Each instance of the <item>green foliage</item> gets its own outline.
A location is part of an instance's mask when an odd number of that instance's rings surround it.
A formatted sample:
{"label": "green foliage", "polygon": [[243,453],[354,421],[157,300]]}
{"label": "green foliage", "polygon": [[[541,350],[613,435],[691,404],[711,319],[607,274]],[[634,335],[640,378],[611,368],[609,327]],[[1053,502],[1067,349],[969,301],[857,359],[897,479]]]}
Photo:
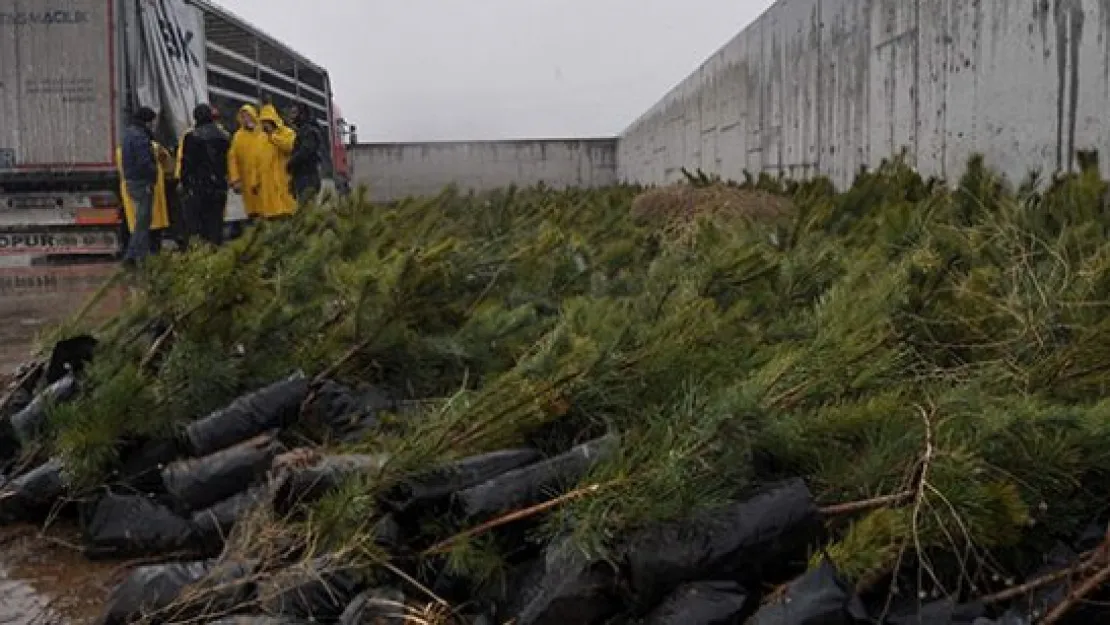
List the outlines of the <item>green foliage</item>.
{"label": "green foliage", "polygon": [[74,402],[52,405],[49,412],[51,426],[56,432],[55,445],[75,483],[84,486],[96,486],[119,459],[118,455],[122,442],[121,433],[136,436],[166,434],[162,429],[167,422],[150,417],[157,409],[156,398],[149,379],[144,376],[134,364],[114,358],[102,349],[97,360],[90,366],[85,382],[91,389]]}
{"label": "green foliage", "polygon": [[[1078,529],[1103,507],[1110,464],[1110,405],[1100,399],[1110,388],[1110,240],[1106,237],[1105,184],[1090,167],[1039,192],[1032,182],[1015,191],[974,158],[955,190],[919,176],[899,158],[859,175],[852,188],[837,195],[827,180],[792,182],[762,174],[733,187],[785,195],[794,208],[784,221],[699,219],[690,235],[669,240],[665,226],[638,223],[628,214],[635,187],[595,190],[511,189],[475,197],[449,189],[438,197],[378,208],[356,197],[259,227],[223,250],[159,258],[142,278],[142,293],[111,327],[79,402],[53,409],[54,445],[85,484],[113,468],[120,440],[163,435],[235,396],[299,369],[356,386],[373,383],[431,403],[418,416],[387,421],[353,449],[389,456],[383,472],[333,493],[297,528],[323,546],[365,544],[378,511],[375,495],[405,474],[469,455],[525,443],[553,453],[606,431],[620,434],[618,452],[569,490],[587,489],[531,527],[539,540],[569,533],[582,548],[603,554],[631,530],[743,497],[750,488],[786,476],[804,476],[822,504],[906,494],[839,527],[826,550],[857,581],[876,580],[902,561],[924,561],[938,553],[1017,563],[1015,552]],[[457,543],[447,556],[452,571],[480,585],[497,581],[506,555],[496,533]],[[139,367],[152,349],[154,321],[170,329],[168,348],[146,371]],[[424,529],[430,545],[461,529],[446,519]],[[700,172],[687,175],[696,187],[721,184]],[[952,581],[965,573],[937,566],[934,575]]]}

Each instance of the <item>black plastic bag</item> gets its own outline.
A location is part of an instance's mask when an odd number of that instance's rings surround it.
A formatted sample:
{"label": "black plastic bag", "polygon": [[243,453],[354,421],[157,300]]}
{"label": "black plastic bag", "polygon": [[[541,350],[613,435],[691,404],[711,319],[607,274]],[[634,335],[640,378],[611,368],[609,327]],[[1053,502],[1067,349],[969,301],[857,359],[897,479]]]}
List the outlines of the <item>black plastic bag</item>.
{"label": "black plastic bag", "polygon": [[361,589],[361,584],[354,573],[325,556],[313,560],[305,565],[299,565],[280,571],[273,576],[259,583],[258,596],[262,611],[268,614],[311,619],[315,621],[333,622],[339,618],[348,604],[357,596]]}
{"label": "black plastic bag", "polygon": [[[165,622],[182,618],[183,614],[175,608],[169,607],[183,595],[183,591],[208,576],[216,578],[214,585],[220,587],[219,591],[205,594],[202,602],[206,609],[230,609],[244,600],[247,593],[244,588],[229,583],[248,574],[249,569],[241,565],[219,565],[212,561],[198,561],[138,567],[132,571],[126,580],[115,588],[108,601],[101,621],[103,625],[123,625],[143,616],[158,615],[155,622]],[[187,607],[181,606],[182,611],[187,611]]]}
{"label": "black plastic bag", "polygon": [[442,499],[462,490],[479,485],[505,473],[536,462],[541,459],[541,454],[535,449],[513,449],[499,451],[472,457],[405,479],[387,493],[385,498],[395,511],[402,512],[417,504]]}
{"label": "black plastic bag", "polygon": [[207,508],[249,488],[265,475],[273,460],[283,449],[272,435],[262,435],[204,457],[179,461],[166,466],[162,473],[162,478],[166,491],[181,510],[193,511]]}
{"label": "black plastic bag", "polygon": [[682,585],[645,619],[644,625],[729,625],[737,622],[747,603],[747,594],[740,585],[732,581],[707,581]]}
{"label": "black plastic bag", "polygon": [[589,560],[565,538],[552,543],[541,559],[537,561],[523,577],[522,583],[513,595],[508,610],[516,625],[559,625],[572,623],[584,625],[601,622],[619,612],[623,606],[617,595],[617,573],[606,564]]}
{"label": "black plastic bag", "polygon": [[83,528],[87,549],[86,554],[91,558],[160,555],[183,550],[191,546],[195,536],[191,523],[167,508],[146,497],[107,494],[98,501]]}
{"label": "black plastic bag", "polygon": [[50,359],[45,372],[45,379],[48,385],[61,379],[70,373],[79,376],[87,363],[91,362],[98,342],[93,336],[85,334],[58,341],[53,347]]}
{"label": "black plastic bag", "polygon": [[282,515],[286,514],[298,505],[314,502],[328,492],[342,484],[344,480],[359,474],[368,474],[381,469],[386,461],[386,456],[352,454],[327,456],[308,467],[295,467],[283,470],[278,478],[274,499],[275,511]]}
{"label": "black plastic bag", "polygon": [[118,473],[118,481],[139,492],[160,494],[165,492],[165,485],[161,474],[165,466],[180,458],[183,452],[181,442],[175,438],[161,440],[150,440],[136,444],[132,451],[124,453],[122,465]]}
{"label": "black plastic bag", "polygon": [[208,625],[308,625],[314,622],[305,620],[286,617],[274,616],[244,615],[238,615],[218,619],[209,622]]}
{"label": "black plastic bag", "polygon": [[749,622],[750,625],[847,625],[869,622],[866,611],[858,597],[848,583],[840,577],[832,563],[826,560],[820,565],[789,584],[784,597],[766,605],[755,614]]}
{"label": "black plastic bag", "polygon": [[347,443],[355,443],[363,440],[372,433],[378,430],[381,424],[380,413],[387,411],[402,414],[406,412],[406,403],[395,399],[383,389],[376,387],[369,387],[354,396],[355,404],[353,412],[341,416],[340,420],[332,422],[332,434],[337,440]]}
{"label": "black plastic bag", "polygon": [[405,594],[399,590],[387,588],[379,588],[366,591],[359,595],[348,605],[339,618],[339,625],[403,625],[410,622],[406,616]]}
{"label": "black plastic bag", "polygon": [[76,395],[78,389],[78,385],[75,375],[68,374],[59,380],[51,384],[35,397],[31,403],[18,412],[11,416],[11,425],[14,432],[21,445],[25,447],[37,440],[41,435],[47,419],[47,408],[51,403],[67,401]]}
{"label": "black plastic bag", "polygon": [[504,473],[479,485],[458,492],[457,497],[462,513],[469,518],[535,505],[551,498],[551,493],[557,488],[575,484],[596,464],[607,457],[615,450],[618,439],[612,434],[577,446],[565,453],[546,460]]}
{"label": "black plastic bag", "polygon": [[36,521],[45,517],[65,493],[65,484],[63,478],[63,464],[58,460],[51,460],[0,486],[0,522],[6,523]]}
{"label": "black plastic bag", "polygon": [[237,494],[204,510],[198,511],[192,515],[191,520],[198,543],[207,547],[217,547],[221,546],[239,518],[248,511],[266,500],[270,494],[269,488],[265,485],[259,485]]}
{"label": "black plastic bag", "polygon": [[688,519],[649,528],[634,535],[626,546],[626,557],[632,588],[641,599],[650,600],[664,595],[681,583],[714,578],[731,578],[743,583],[764,581],[764,566],[770,564],[781,565],[792,557],[804,557],[806,547],[820,528],[818,512],[809,490],[802,480],[792,480],[773,487],[746,501]]}
{"label": "black plastic bag", "polygon": [[360,416],[360,409],[358,399],[350,389],[328,379],[316,389],[310,402],[306,405],[302,415],[302,423],[316,434],[316,439],[322,439],[326,436],[342,430],[347,426],[357,422]]}
{"label": "black plastic bag", "polygon": [[403,531],[401,525],[392,514],[386,514],[377,520],[372,530],[375,544],[389,548],[396,548],[401,544]]}
{"label": "black plastic bag", "polygon": [[[4,464],[14,459],[18,456],[21,449],[21,445],[12,425],[10,416],[0,415],[0,471],[4,470]],[[20,390],[16,393],[24,393],[25,391]]]}
{"label": "black plastic bag", "polygon": [[300,373],[239,398],[226,407],[190,424],[186,429],[186,437],[193,456],[205,456],[268,431],[282,428],[296,419],[301,405],[309,392],[309,380]]}
{"label": "black plastic bag", "polygon": [[185,587],[203,578],[211,568],[211,562],[190,562],[138,567],[130,573],[127,579],[114,589],[108,600],[102,619],[103,625],[124,625],[144,615],[150,615],[165,609],[175,601]]}
{"label": "black plastic bag", "polygon": [[977,603],[958,605],[953,600],[937,600],[921,606],[903,610],[897,610],[885,620],[885,625],[973,625],[978,620],[984,617],[986,613],[984,606]]}

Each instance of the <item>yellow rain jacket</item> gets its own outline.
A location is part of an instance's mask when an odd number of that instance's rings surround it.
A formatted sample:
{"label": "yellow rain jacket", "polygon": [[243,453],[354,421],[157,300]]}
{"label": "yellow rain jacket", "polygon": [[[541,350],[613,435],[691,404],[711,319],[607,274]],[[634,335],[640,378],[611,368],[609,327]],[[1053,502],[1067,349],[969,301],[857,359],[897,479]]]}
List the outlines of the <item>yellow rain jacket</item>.
{"label": "yellow rain jacket", "polygon": [[262,135],[266,140],[263,146],[261,162],[261,214],[265,217],[274,217],[292,214],[296,211],[297,203],[290,190],[290,179],[286,166],[294,145],[296,134],[294,130],[285,125],[274,106],[267,103],[262,109],[259,122],[271,121],[277,126],[276,130],[268,136],[263,130]]}
{"label": "yellow rain jacket", "polygon": [[[241,184],[244,207],[248,216],[259,216],[263,214],[260,182],[262,167],[262,158],[269,149],[269,141],[258,126],[253,131],[241,126],[232,137],[228,155],[228,184]],[[250,104],[242,106],[239,113],[245,113],[258,123],[258,110]]]}
{"label": "yellow rain jacket", "polygon": [[174,167],[174,172],[173,177],[178,180],[181,179],[182,168],[183,148],[186,137],[192,133],[194,128],[192,127],[186,130],[178,144],[178,148],[176,154],[176,161]]}
{"label": "yellow rain jacket", "polygon": [[[173,159],[169,152],[156,142],[152,142],[152,149],[155,153],[158,170],[154,191],[151,226],[151,231],[169,228],[168,205],[165,181],[165,171],[168,163],[172,164]],[[116,148],[116,162],[120,177],[120,193],[129,232],[134,232],[135,224],[135,209],[127,188],[126,182],[123,177],[122,160],[122,148]]]}

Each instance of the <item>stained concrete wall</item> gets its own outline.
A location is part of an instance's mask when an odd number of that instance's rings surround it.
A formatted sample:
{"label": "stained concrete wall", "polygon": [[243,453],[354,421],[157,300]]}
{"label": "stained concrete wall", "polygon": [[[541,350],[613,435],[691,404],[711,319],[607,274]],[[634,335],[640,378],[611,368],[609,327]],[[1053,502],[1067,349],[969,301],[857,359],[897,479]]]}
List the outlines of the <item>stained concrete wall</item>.
{"label": "stained concrete wall", "polygon": [[698,168],[737,180],[744,171],[807,176],[819,171],[844,186],[861,165],[873,165],[904,148],[921,173],[956,178],[973,152],[983,152],[989,164],[1016,180],[1036,166],[1047,172],[1074,167],[1076,151],[1110,147],[1110,0],[780,0],[622,133],[619,155],[621,179],[654,184],[681,179],[680,167]]}
{"label": "stained concrete wall", "polygon": [[463,189],[488,190],[512,185],[527,186],[543,183],[555,187],[596,187],[614,184],[617,180],[617,139],[536,140],[402,143],[371,143],[359,144],[350,149],[354,185],[366,185],[373,201],[392,201],[411,196],[437,195],[446,185],[454,183]]}

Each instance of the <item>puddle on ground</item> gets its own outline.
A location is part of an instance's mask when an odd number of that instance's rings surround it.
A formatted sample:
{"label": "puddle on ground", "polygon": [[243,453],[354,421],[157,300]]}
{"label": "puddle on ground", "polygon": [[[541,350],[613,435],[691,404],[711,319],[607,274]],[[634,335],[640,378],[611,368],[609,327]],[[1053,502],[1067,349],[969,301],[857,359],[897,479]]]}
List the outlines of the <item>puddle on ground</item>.
{"label": "puddle on ground", "polygon": [[[53,529],[43,535],[38,527],[0,527],[0,625],[82,625],[94,622],[112,587],[121,580],[127,569],[119,563],[89,561],[73,546],[81,542],[74,529]],[[39,336],[78,311],[118,269],[116,263],[55,267],[0,268],[0,383],[29,358]],[[125,289],[120,287],[107,292],[98,304],[89,311],[88,319],[94,323],[116,312],[124,301]]]}
{"label": "puddle on ground", "polygon": [[[0,268],[0,377],[10,374],[22,363],[28,359],[38,336],[80,310],[92,295],[116,272],[118,265],[113,263],[48,267]],[[89,319],[93,321],[105,319],[120,307],[125,297],[124,288],[116,288],[104,295],[98,305],[89,311]]]}
{"label": "puddle on ground", "polygon": [[42,534],[37,527],[19,526],[0,529],[0,625],[90,625],[95,622],[112,588],[121,581],[129,569],[128,565],[115,562],[93,562],[86,559],[75,546],[80,540],[77,531],[71,528],[56,528]]}

